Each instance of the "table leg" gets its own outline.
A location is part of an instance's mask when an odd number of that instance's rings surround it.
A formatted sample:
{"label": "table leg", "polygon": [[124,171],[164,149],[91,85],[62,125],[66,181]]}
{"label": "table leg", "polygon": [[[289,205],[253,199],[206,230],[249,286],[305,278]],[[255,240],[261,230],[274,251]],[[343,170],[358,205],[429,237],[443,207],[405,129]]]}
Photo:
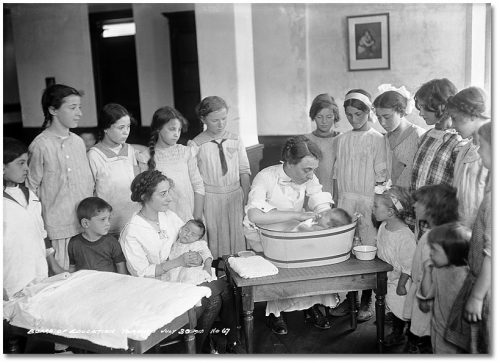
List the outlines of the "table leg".
{"label": "table leg", "polygon": [[377,273],[377,279],[376,300],[375,305],[376,315],[377,337],[378,349],[379,353],[383,353],[384,326],[385,312],[385,296],[387,292],[387,275],[386,271],[381,273]]}
{"label": "table leg", "polygon": [[357,328],[357,312],[358,314],[357,307],[357,295],[358,295],[357,291],[351,291],[347,293],[347,294],[350,307],[351,323],[351,329],[356,330]]}
{"label": "table leg", "polygon": [[247,352],[248,354],[252,354],[254,349],[253,342],[253,312],[254,308],[253,293],[253,287],[243,287],[241,290],[242,303],[243,313],[243,319],[245,339]]}
{"label": "table leg", "polygon": [[192,309],[188,310],[189,326],[190,333],[185,335],[185,339],[186,349],[188,354],[196,354],[196,350],[195,337],[194,331],[196,327],[196,321],[197,323],[196,314],[194,308],[190,308]]}

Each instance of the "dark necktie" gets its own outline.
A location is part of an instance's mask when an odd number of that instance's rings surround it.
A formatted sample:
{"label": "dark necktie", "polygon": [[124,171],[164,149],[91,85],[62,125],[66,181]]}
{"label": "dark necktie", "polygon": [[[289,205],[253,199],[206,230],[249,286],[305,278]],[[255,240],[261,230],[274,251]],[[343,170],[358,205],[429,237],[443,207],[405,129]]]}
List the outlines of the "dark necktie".
{"label": "dark necktie", "polygon": [[225,175],[227,174],[228,169],[226,160],[222,145],[223,142],[227,140],[226,139],[222,139],[220,143],[214,140],[212,140],[210,141],[218,145],[219,153],[221,164],[222,170],[222,174]]}

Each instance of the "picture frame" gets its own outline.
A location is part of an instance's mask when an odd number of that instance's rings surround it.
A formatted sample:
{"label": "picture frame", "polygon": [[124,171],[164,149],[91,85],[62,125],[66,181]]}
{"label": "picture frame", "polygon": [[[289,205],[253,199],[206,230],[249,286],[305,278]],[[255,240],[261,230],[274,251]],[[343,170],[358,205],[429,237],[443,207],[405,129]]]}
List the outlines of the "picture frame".
{"label": "picture frame", "polygon": [[389,13],[374,14],[355,16],[347,16],[348,44],[348,61],[349,71],[390,69],[390,44],[389,21]]}

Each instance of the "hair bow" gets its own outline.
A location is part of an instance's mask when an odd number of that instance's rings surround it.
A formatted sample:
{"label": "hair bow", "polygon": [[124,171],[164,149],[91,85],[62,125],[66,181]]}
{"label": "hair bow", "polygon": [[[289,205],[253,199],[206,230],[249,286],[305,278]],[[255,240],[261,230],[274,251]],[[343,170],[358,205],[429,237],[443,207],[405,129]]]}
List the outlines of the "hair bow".
{"label": "hair bow", "polygon": [[389,179],[382,184],[376,185],[374,189],[375,194],[379,194],[380,195],[387,191],[392,187],[392,183],[391,179]]}
{"label": "hair bow", "polygon": [[407,104],[406,111],[405,109],[406,114],[410,114],[413,110],[415,103],[413,97],[411,97],[411,93],[404,87],[406,86],[402,86],[398,88],[395,87],[390,84],[380,84],[382,85],[378,86],[378,90],[381,94],[388,91],[394,91],[400,94],[407,99]]}
{"label": "hair bow", "polygon": [[392,186],[392,182],[390,179],[380,185],[375,186],[374,190],[375,194],[382,195],[385,193],[391,200],[393,204],[398,211],[403,211],[404,209],[400,201],[394,195],[390,193],[390,190]]}

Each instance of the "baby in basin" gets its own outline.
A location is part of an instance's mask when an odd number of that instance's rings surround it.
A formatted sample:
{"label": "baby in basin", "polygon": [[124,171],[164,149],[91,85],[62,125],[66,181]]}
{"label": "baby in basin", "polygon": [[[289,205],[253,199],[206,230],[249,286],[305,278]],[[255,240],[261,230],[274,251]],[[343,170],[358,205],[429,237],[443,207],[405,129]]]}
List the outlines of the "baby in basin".
{"label": "baby in basin", "polygon": [[338,208],[333,208],[334,202],[330,193],[326,192],[321,192],[311,196],[308,202],[308,207],[316,213],[316,217],[302,222],[292,229],[292,232],[317,231],[340,226],[352,223],[352,217],[344,209]]}
{"label": "baby in basin", "polygon": [[352,217],[344,209],[338,208],[333,208],[326,210],[319,213],[316,218],[310,219],[303,222],[296,226],[292,231],[300,232],[309,231],[316,231],[346,225],[352,223]]}
{"label": "baby in basin", "polygon": [[197,285],[204,282],[209,282],[217,279],[211,268],[213,257],[208,247],[207,242],[201,239],[205,233],[205,225],[201,220],[191,219],[180,229],[178,239],[173,243],[169,259],[174,259],[189,251],[194,251],[199,253],[203,260],[203,264],[199,266],[189,267],[177,267],[167,272],[160,277],[164,281],[188,283]]}

